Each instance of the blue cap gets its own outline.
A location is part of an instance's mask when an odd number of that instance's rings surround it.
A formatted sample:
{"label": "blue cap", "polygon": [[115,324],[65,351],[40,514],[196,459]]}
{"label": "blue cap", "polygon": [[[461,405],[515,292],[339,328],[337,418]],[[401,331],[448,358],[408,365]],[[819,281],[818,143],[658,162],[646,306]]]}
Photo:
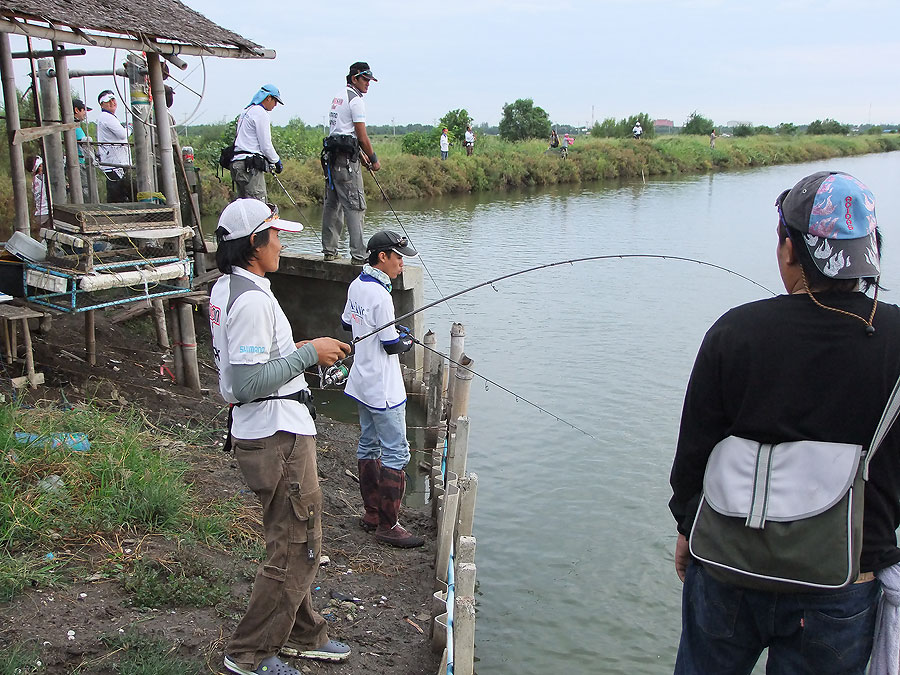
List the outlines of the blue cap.
{"label": "blue cap", "polygon": [[857,179],[847,173],[822,171],[803,178],[791,189],[783,193],[776,202],[782,221],[785,225],[803,233],[806,245],[818,269],[828,277],[840,279],[856,279],[880,276],[880,257],[876,239],[875,198],[870,189]]}
{"label": "blue cap", "polygon": [[273,97],[280,104],[285,105],[281,98],[279,89],[274,84],[267,84],[262,86],[258,92],[254,96],[250,105],[254,105],[259,104],[269,96]]}

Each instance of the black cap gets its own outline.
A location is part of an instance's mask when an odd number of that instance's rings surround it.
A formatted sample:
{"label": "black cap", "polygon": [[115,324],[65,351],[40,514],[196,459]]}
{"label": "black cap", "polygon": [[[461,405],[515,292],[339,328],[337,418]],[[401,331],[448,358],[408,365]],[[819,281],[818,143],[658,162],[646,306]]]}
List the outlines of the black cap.
{"label": "black cap", "polygon": [[352,78],[361,75],[370,80],[379,81],[374,76],[367,62],[354,62],[349,69],[349,77]]}
{"label": "black cap", "polygon": [[388,251],[392,251],[404,256],[416,256],[418,251],[410,245],[407,237],[392,231],[384,230],[377,233],[370,238],[367,245],[367,252]]}
{"label": "black cap", "polygon": [[72,100],[73,110],[77,110],[84,109],[91,112],[92,108],[86,106],[84,102],[80,98],[76,98]]}

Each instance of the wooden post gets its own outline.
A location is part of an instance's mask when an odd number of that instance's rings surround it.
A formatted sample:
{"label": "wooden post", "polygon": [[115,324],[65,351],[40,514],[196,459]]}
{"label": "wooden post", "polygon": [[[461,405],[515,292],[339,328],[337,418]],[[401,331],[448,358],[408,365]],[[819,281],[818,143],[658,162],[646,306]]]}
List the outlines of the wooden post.
{"label": "wooden post", "polygon": [[474,671],[475,608],[475,602],[473,597],[464,597],[456,596],[455,601],[453,624],[453,632],[454,650],[453,669],[454,675],[473,675]]}
{"label": "wooden post", "polygon": [[[66,173],[69,185],[68,201],[77,205],[83,203],[83,197],[80,168],[75,129],[63,131],[63,141],[65,149],[65,155]],[[66,123],[74,122],[74,112],[72,104],[71,89],[66,56],[62,50],[65,46],[52,41],[56,74],[57,89],[61,108],[61,122]]]}
{"label": "wooden post", "polygon": [[32,389],[36,389],[38,382],[35,374],[31,335],[27,317],[22,319],[26,369],[26,374],[30,385]]}
{"label": "wooden post", "polygon": [[[2,83],[4,102],[4,112],[9,139],[21,128],[19,116],[18,101],[10,42],[8,33],[0,33],[0,77]],[[9,143],[10,166],[14,203],[14,228],[16,232],[30,233],[29,219],[28,188],[24,163],[24,154],[22,145]]]}
{"label": "wooden post", "polygon": [[188,303],[175,299],[178,314],[182,343],[181,347],[184,375],[183,385],[199,392],[201,387],[197,357],[196,335],[193,317],[193,307]]}
{"label": "wooden post", "polygon": [[175,308],[175,300],[170,300],[168,315],[168,325],[171,329],[172,333],[173,368],[176,382],[180,384],[184,381],[183,356],[182,353],[182,339],[180,329],[180,323]]}
{"label": "wooden post", "polygon": [[[44,137],[44,147],[47,154],[44,158],[45,176],[45,184],[50,186],[50,202],[51,212],[53,203],[65,203],[66,187],[62,143],[59,133],[53,133]],[[40,94],[42,114],[45,121],[60,119],[60,105],[57,87],[50,76],[49,71],[55,66],[53,59],[46,58],[38,60],[38,77],[40,85]]]}
{"label": "wooden post", "polygon": [[[180,204],[175,175],[175,166],[168,111],[165,104],[165,94],[160,57],[157,53],[147,51],[146,58],[150,79],[157,134],[157,145],[156,149],[159,162],[160,185],[168,206],[173,208],[176,222],[180,227],[182,223]],[[183,325],[182,331],[186,330]]]}
{"label": "wooden post", "polygon": [[456,420],[456,430],[454,434],[454,442],[449,446],[447,463],[448,469],[459,476],[463,476],[465,472],[467,455],[469,428],[469,421],[468,417],[461,417]]}
{"label": "wooden post", "polygon": [[4,346],[6,354],[6,364],[12,364],[14,356],[11,349],[10,336],[10,321],[6,319],[2,319],[3,325],[3,334]]}
{"label": "wooden post", "polygon": [[[449,375],[448,378],[447,398],[452,402],[453,398],[453,391],[455,387],[455,375],[457,368],[456,362],[459,362],[464,350],[465,334],[465,329],[462,323],[453,323],[451,327]],[[459,415],[454,410],[451,414],[451,418]]]}
{"label": "wooden post", "polygon": [[475,507],[478,482],[478,477],[476,473],[471,473],[467,476],[459,480],[460,495],[460,499],[458,523],[458,534],[460,537],[465,536],[471,536],[473,531]]}
{"label": "wooden post", "polygon": [[162,299],[158,298],[152,301],[152,314],[156,332],[158,346],[164,349],[169,349],[170,346],[166,322],[165,312]]}
{"label": "wooden post", "polygon": [[92,366],[96,365],[96,351],[95,328],[95,323],[94,310],[89,310],[85,312],[85,343],[88,363]]}

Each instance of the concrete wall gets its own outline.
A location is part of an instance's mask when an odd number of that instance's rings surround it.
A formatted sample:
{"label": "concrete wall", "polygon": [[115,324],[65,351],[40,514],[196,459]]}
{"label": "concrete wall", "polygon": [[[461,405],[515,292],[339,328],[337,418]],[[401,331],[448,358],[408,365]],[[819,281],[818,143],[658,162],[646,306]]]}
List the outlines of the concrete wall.
{"label": "concrete wall", "polygon": [[[273,291],[289,319],[296,341],[328,335],[349,342],[349,333],[343,330],[340,319],[346,300],[347,287],[359,274],[362,268],[353,266],[347,261],[324,262],[320,254],[313,255],[282,252],[279,272],[267,275],[271,282]],[[397,317],[423,305],[423,268],[409,265],[392,284],[392,296]],[[422,368],[423,350],[419,345],[400,358],[405,365],[418,370]],[[412,330],[414,336],[421,340],[424,335],[424,317],[421,313],[400,322]]]}

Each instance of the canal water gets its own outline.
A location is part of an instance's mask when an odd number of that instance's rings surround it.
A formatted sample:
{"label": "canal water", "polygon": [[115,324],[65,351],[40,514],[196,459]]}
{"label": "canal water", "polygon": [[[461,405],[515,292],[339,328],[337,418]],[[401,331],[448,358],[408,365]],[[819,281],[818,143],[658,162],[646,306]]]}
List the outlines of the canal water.
{"label": "canal water", "polygon": [[[745,280],[716,269],[670,260],[617,259],[545,269],[469,293],[427,312],[425,324],[438,332],[439,347],[447,351],[452,320],[466,324],[466,350],[477,370],[591,434],[579,432],[476,378],[471,391],[469,469],[480,475],[476,519],[478,584],[477,671],[486,675],[521,675],[671,672],[680,632],[680,584],[673,570],[674,523],[668,511],[668,477],[687,378],[704,331],[729,307],[770,295]],[[827,168],[850,172],[873,188],[885,241],[883,301],[898,303],[900,289],[900,152],[701,176],[556,187],[541,190],[396,203],[397,212],[443,294],[522,268],[560,260],[607,254],[664,254],[702,259],[735,270],[777,293],[783,292],[775,261],[775,196],[808,173]],[[289,244],[295,251],[318,252],[319,212],[306,209],[315,222]],[[367,235],[380,228],[399,229],[393,215],[373,199],[366,223]],[[426,301],[441,296],[426,274]]]}

